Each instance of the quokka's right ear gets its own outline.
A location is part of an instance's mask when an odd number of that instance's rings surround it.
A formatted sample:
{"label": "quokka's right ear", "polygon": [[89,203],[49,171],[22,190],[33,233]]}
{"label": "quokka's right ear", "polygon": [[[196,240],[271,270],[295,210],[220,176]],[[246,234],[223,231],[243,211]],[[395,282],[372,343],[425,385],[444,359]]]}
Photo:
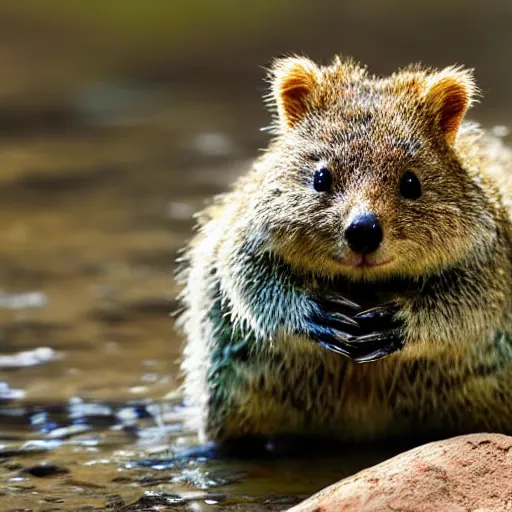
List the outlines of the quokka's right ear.
{"label": "quokka's right ear", "polygon": [[303,119],[308,111],[313,105],[313,98],[321,82],[322,73],[318,66],[310,59],[299,57],[289,57],[276,60],[271,70],[270,76],[271,86],[270,101],[277,108],[278,120],[282,128],[292,127]]}

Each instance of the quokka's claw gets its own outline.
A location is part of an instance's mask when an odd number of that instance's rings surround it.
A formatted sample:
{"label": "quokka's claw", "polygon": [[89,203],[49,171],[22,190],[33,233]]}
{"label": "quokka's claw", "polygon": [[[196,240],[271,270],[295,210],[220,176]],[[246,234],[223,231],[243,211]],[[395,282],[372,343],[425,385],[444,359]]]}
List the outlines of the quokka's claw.
{"label": "quokka's claw", "polygon": [[401,326],[402,322],[395,317],[400,307],[393,303],[363,311],[351,316],[347,309],[348,307],[353,311],[360,308],[357,304],[342,298],[329,299],[317,301],[317,309],[308,320],[309,328],[309,335],[312,340],[329,350],[348,357],[354,361],[362,363],[378,360],[400,350],[404,344]]}

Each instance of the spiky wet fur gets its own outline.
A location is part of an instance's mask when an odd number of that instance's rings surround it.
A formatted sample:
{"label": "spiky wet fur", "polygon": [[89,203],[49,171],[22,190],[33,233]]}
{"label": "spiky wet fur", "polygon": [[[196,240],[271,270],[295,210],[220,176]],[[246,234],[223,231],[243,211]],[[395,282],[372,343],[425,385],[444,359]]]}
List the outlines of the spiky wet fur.
{"label": "spiky wet fur", "polygon": [[[328,435],[351,441],[440,430],[454,432],[485,430],[512,432],[512,330],[511,319],[512,277],[511,210],[511,155],[501,142],[483,134],[477,126],[451,119],[438,121],[437,89],[452,79],[468,93],[468,105],[476,90],[470,73],[457,67],[439,71],[414,66],[386,78],[374,78],[355,62],[336,59],[331,66],[319,67],[307,59],[279,60],[271,72],[271,104],[277,114],[273,130],[274,138],[266,152],[228,194],[219,197],[198,217],[198,230],[183,259],[183,314],[180,322],[187,340],[184,353],[185,392],[192,424],[207,437],[221,441],[242,437],[296,434]],[[307,331],[306,319],[315,307],[312,296],[330,291],[369,302],[392,299],[401,305],[400,315],[405,321],[406,348],[382,361],[360,365],[324,349],[295,332]],[[341,227],[361,203],[377,212],[383,224],[385,243],[382,251],[395,259],[386,268],[361,271],[338,267],[330,256],[342,253]],[[421,176],[427,195],[423,202],[404,204],[395,192],[401,172],[412,164]],[[311,187],[311,176],[319,159],[339,169],[335,177],[337,203],[317,196]],[[308,88],[307,98],[287,94],[299,81],[299,93]]]}

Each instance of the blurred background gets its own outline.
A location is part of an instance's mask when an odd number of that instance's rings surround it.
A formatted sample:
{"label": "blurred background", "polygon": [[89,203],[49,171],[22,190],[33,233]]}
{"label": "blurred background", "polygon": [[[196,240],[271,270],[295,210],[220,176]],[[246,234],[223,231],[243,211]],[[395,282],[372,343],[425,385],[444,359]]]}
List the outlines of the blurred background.
{"label": "blurred background", "polygon": [[[265,69],[275,56],[297,52],[327,63],[336,52],[350,55],[367,64],[372,72],[382,75],[416,60],[437,67],[456,63],[474,67],[484,98],[470,115],[489,127],[500,124],[499,133],[505,136],[512,121],[512,4],[511,0],[414,2],[407,0],[260,0],[256,2],[157,0],[150,2],[124,0],[78,2],[57,0],[15,2],[0,0],[0,405],[0,490],[0,499],[39,510],[27,495],[43,491],[19,475],[20,469],[42,462],[41,456],[26,452],[26,442],[48,442],[37,446],[47,460],[63,463],[72,476],[61,482],[59,510],[75,510],[86,502],[105,507],[118,466],[105,464],[105,489],[84,495],[69,490],[91,477],[86,470],[93,446],[112,462],[124,448],[155,446],[162,439],[137,421],[157,422],[150,405],[178,387],[178,360],[182,341],[168,314],[177,308],[173,269],[177,252],[191,235],[193,213],[213,194],[223,191],[234,178],[245,171],[269,139],[259,129],[269,123],[260,98],[266,92]],[[246,479],[245,495],[276,493],[299,496],[339,478],[349,468],[326,469],[316,480],[302,479],[286,465],[279,469],[283,484],[272,488],[276,467]],[[260,502],[248,506],[242,510],[267,510]],[[127,487],[114,489],[126,499]],[[141,493],[140,486],[129,495],[136,499]]]}

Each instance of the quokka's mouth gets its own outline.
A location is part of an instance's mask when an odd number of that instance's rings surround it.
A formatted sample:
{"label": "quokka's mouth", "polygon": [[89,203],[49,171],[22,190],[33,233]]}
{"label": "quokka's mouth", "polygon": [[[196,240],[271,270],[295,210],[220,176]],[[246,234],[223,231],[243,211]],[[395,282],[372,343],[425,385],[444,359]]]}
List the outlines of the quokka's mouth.
{"label": "quokka's mouth", "polygon": [[367,269],[381,267],[386,265],[392,262],[394,258],[390,258],[383,260],[370,260],[367,256],[363,255],[357,255],[359,256],[349,259],[335,259],[336,263],[342,266],[360,269]]}

